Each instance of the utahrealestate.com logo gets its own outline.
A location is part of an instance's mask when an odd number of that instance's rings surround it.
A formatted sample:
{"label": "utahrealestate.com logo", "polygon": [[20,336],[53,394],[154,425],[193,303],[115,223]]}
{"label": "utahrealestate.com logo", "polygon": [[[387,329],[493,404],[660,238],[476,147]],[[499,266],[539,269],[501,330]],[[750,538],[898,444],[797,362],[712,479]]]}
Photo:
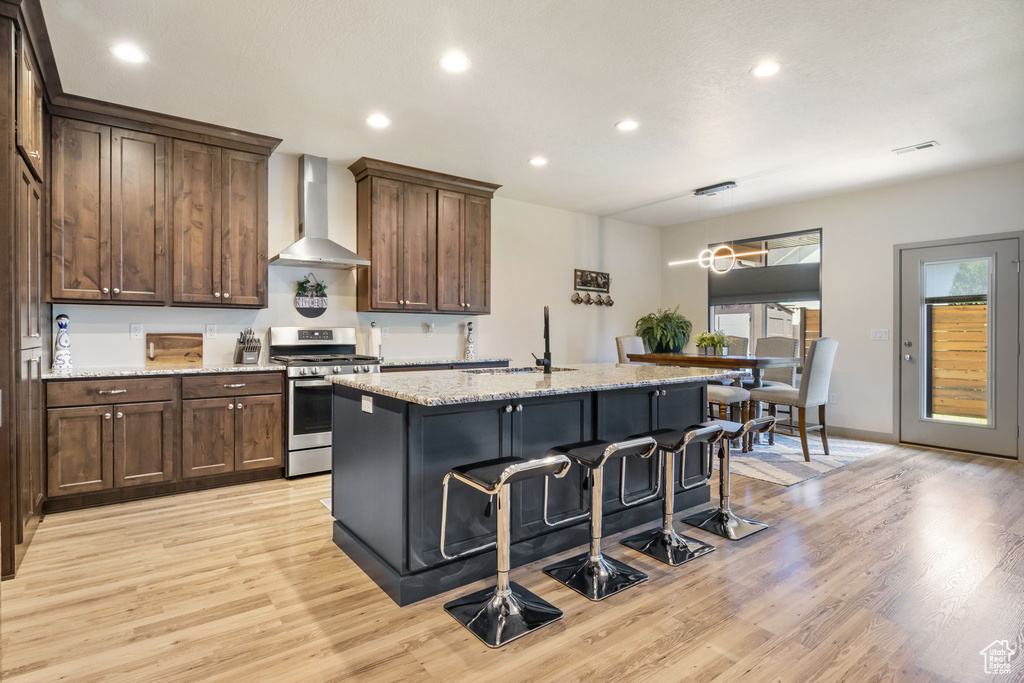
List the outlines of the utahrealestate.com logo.
{"label": "utahrealestate.com logo", "polygon": [[989,645],[980,652],[984,659],[984,672],[987,674],[1006,674],[1011,672],[1011,664],[1018,650],[1012,648],[1007,640],[997,640]]}

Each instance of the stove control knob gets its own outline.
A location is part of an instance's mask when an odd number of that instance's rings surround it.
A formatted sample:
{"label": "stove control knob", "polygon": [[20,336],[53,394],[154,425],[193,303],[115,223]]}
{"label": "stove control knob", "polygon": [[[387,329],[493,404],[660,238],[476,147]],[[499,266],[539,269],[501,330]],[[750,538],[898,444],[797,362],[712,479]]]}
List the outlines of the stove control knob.
{"label": "stove control knob", "polygon": [[341,367],[339,366],[335,366],[333,367],[333,371],[335,374],[339,374],[341,371]]}
{"label": "stove control knob", "polygon": [[318,367],[312,367],[309,372],[313,375],[319,375],[320,373],[320,368]]}
{"label": "stove control knob", "polygon": [[367,373],[371,372],[371,366],[367,365],[364,365],[363,367],[363,371]]}
{"label": "stove control knob", "polygon": [[304,367],[299,369],[299,374],[302,375],[306,375],[307,373],[307,368]]}
{"label": "stove control knob", "polygon": [[360,373],[362,369],[361,368],[360,366],[356,365],[354,366],[353,367],[353,372],[356,373]]}

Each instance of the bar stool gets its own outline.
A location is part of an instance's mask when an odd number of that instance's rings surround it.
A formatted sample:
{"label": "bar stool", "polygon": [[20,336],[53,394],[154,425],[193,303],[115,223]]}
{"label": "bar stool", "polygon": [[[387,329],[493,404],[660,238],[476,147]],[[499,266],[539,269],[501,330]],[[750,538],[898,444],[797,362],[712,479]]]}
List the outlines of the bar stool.
{"label": "bar stool", "polygon": [[[637,436],[649,436],[655,439],[661,452],[664,479],[666,483],[664,494],[663,518],[661,527],[642,532],[623,540],[622,544],[672,566],[680,565],[715,550],[714,546],[678,533],[673,529],[674,493],[673,478],[675,454],[680,453],[682,458],[679,483],[684,492],[705,484],[713,477],[712,459],[715,445],[722,437],[724,430],[720,425],[709,423],[690,427],[685,432],[669,429],[660,429],[647,432]],[[699,480],[687,483],[685,476],[687,446],[708,444],[706,457],[702,459]]]}
{"label": "bar stool", "polygon": [[[484,461],[454,468],[444,476],[440,546],[441,555],[446,559],[453,559],[497,546],[497,579],[495,588],[487,588],[449,602],[443,606],[447,612],[491,648],[496,648],[562,618],[563,612],[518,584],[509,581],[510,561],[510,485],[515,482],[551,474],[560,478],[568,472],[571,462],[566,455],[550,453],[543,458],[532,460],[509,458]],[[453,478],[497,499],[496,521],[497,525],[497,541],[450,556],[444,551],[449,480]]]}
{"label": "bar stool", "polygon": [[766,524],[740,517],[731,511],[729,500],[730,496],[730,441],[734,439],[745,439],[748,434],[762,433],[773,428],[776,420],[773,416],[765,416],[747,422],[743,424],[721,420],[715,420],[705,424],[717,424],[724,430],[720,442],[719,456],[721,460],[720,467],[720,508],[699,513],[683,520],[687,524],[697,527],[731,540],[738,540],[769,527]]}
{"label": "bar stool", "polygon": [[[603,555],[601,549],[603,494],[603,467],[609,459],[638,455],[645,458],[650,457],[657,448],[657,442],[651,437],[641,437],[620,442],[588,441],[555,447],[547,452],[549,456],[559,454],[567,456],[588,470],[591,495],[590,508],[590,551],[543,568],[543,572],[595,602],[647,580],[648,575],[623,563]],[[642,499],[625,504],[630,505],[641,504]],[[624,497],[624,482],[620,490],[620,498]]]}

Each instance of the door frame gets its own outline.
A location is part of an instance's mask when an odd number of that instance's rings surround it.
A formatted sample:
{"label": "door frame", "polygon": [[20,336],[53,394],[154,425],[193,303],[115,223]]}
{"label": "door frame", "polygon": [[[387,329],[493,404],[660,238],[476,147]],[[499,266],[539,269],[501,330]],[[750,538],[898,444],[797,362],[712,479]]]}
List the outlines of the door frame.
{"label": "door frame", "polygon": [[[901,418],[902,372],[898,371],[901,366],[901,348],[900,337],[902,318],[901,288],[902,284],[902,251],[912,249],[963,245],[996,240],[1017,239],[1022,260],[1024,260],[1024,230],[998,233],[991,233],[917,242],[895,244],[893,248],[893,275],[894,279],[893,300],[892,370],[894,378],[892,399],[893,433],[897,443],[903,444]],[[1017,364],[1018,398],[1017,423],[1018,427],[1017,442],[1017,461],[1024,463],[1024,440],[1021,436],[1020,426],[1024,419],[1024,366],[1021,362],[1020,351],[1020,344],[1024,344],[1024,315],[1018,315],[1018,360]],[[1022,295],[1020,278],[1018,278],[1018,297]]]}

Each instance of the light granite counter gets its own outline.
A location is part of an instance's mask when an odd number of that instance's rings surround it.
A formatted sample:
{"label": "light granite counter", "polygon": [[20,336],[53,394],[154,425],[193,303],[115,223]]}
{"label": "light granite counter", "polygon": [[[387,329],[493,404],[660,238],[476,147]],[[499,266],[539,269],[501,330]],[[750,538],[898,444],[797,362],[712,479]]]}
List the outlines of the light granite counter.
{"label": "light granite counter", "polygon": [[246,372],[284,372],[284,366],[276,364],[248,364],[244,365],[222,364],[220,365],[210,365],[181,367],[152,368],[135,366],[129,367],[86,367],[75,369],[70,373],[60,373],[52,371],[43,372],[42,379],[47,380],[61,380],[118,377],[134,377],[180,375],[233,373]]}
{"label": "light granite counter", "polygon": [[412,358],[406,359],[395,358],[383,360],[381,364],[382,368],[395,367],[411,367],[421,365],[427,366],[432,365],[460,365],[469,364],[511,362],[511,358],[478,358],[470,360],[464,359],[440,358]]}
{"label": "light granite counter", "polygon": [[568,369],[545,375],[537,371],[526,372],[524,368],[502,368],[490,370],[455,370],[353,375],[334,375],[326,378],[332,383],[355,388],[365,392],[427,406],[435,406],[637,387],[699,382],[715,379],[734,379],[744,375],[739,372],[718,372],[706,369],[647,365],[606,363],[560,366]]}

